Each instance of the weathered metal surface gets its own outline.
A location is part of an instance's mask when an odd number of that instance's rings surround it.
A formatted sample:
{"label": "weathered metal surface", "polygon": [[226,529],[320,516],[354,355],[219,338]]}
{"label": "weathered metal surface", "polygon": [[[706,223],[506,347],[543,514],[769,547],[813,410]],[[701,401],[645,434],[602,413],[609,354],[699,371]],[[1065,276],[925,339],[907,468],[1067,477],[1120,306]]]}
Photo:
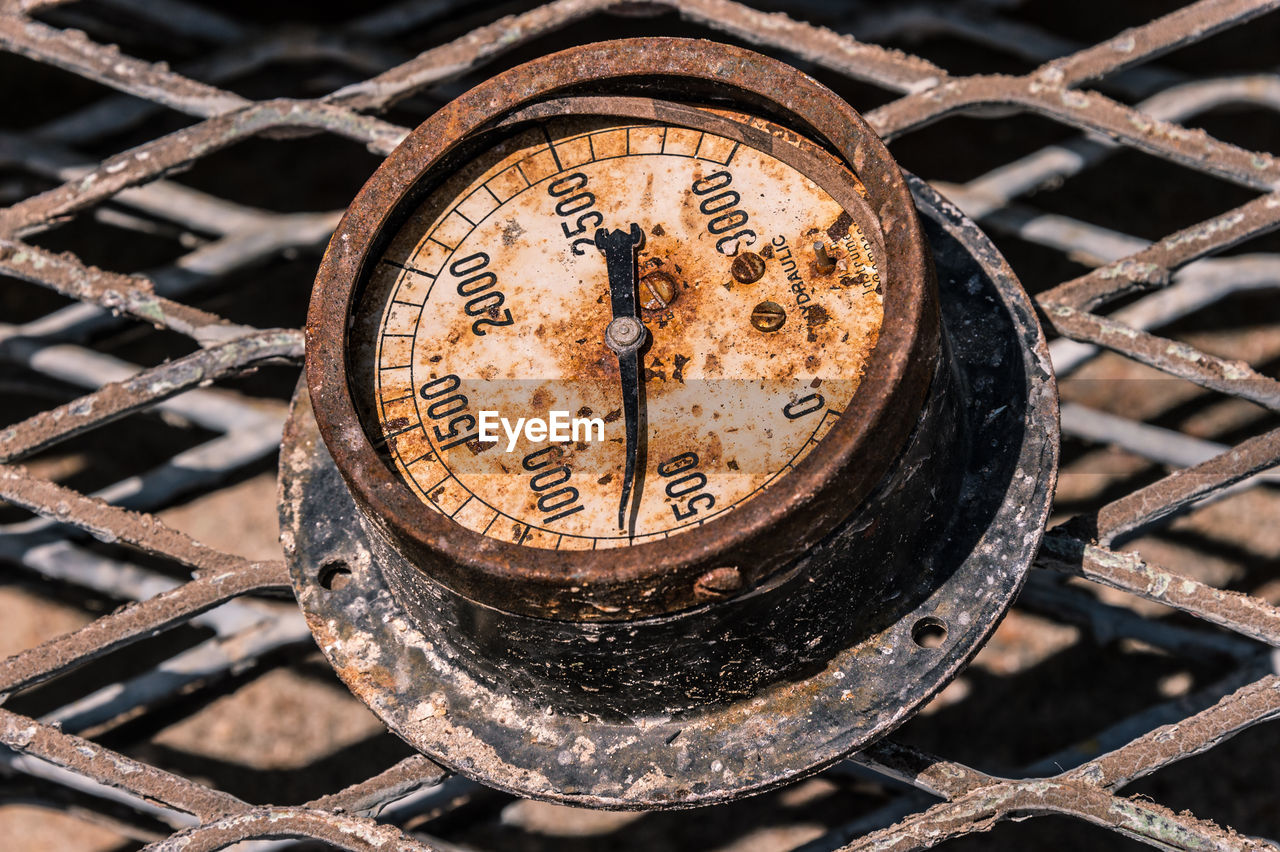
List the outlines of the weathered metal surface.
{"label": "weathered metal surface", "polygon": [[1200,464],[1175,471],[1164,478],[1104,506],[1098,511],[1095,528],[1098,540],[1105,544],[1184,509],[1200,499],[1280,463],[1280,430],[1273,430],[1244,441],[1227,451]]}
{"label": "weathered metal surface", "polygon": [[278,563],[251,563],[234,570],[217,572],[182,585],[174,590],[128,606],[95,621],[80,630],[28,650],[6,661],[4,674],[0,678],[0,690],[7,692],[30,686],[106,654],[120,646],[157,633],[235,597],[256,590],[282,587],[285,582],[283,566]]}
{"label": "weathered metal surface", "polygon": [[1261,850],[1273,848],[1265,841],[1244,837],[1187,814],[1177,814],[1157,804],[1137,798],[1120,799],[1108,792],[1173,762],[1207,750],[1248,727],[1280,716],[1280,679],[1270,674],[1237,690],[1214,705],[1176,724],[1161,726],[1096,759],[1050,778],[1020,780],[995,778],[967,767],[892,744],[874,746],[858,757],[860,761],[949,800],[880,832],[873,832],[841,848],[845,850],[924,849],[951,837],[989,830],[1000,820],[1047,814],[1070,814],[1137,839],[1182,849]]}
{"label": "weathered metal surface", "polygon": [[[1118,142],[1111,147],[1081,140],[1043,149],[1041,180],[1087,170],[1109,152],[1137,146],[1163,159],[1253,188],[1275,179],[1269,158],[1180,127],[1201,111],[1236,102],[1274,111],[1270,76],[1194,78],[1183,71],[1138,63],[1274,8],[1275,2],[1225,3],[1207,0],[1089,48],[978,6],[857,9],[849,13],[848,31],[879,39],[941,31],[1047,65],[1020,77],[985,78],[961,113],[990,117],[989,104],[1034,112],[1063,126],[1099,128]],[[213,46],[208,67],[203,62],[173,70],[129,56],[99,41],[43,23],[30,26],[29,13],[59,5],[38,0],[5,3],[4,44],[40,62],[53,63],[140,99],[112,95],[66,112],[26,135],[4,139],[4,161],[36,174],[50,174],[48,162],[76,145],[91,145],[169,107],[197,116],[239,107],[242,97],[212,85],[273,56],[283,61],[307,56],[310,43],[367,74],[364,38],[383,39],[429,21],[441,5],[412,3],[356,20],[344,33],[283,32],[236,21],[215,10],[178,3],[129,4],[130,14],[176,35],[197,35]],[[286,216],[253,210],[156,180],[146,161],[136,159],[123,169],[136,188],[103,195],[127,207],[144,199],[152,216],[219,236],[215,243],[184,252],[172,266],[147,274],[170,301],[157,304],[134,277],[116,276],[102,288],[79,266],[45,265],[20,277],[86,302],[56,311],[23,331],[44,356],[53,354],[44,333],[81,341],[89,328],[124,328],[133,316],[215,344],[244,332],[173,301],[194,284],[219,284],[236,271],[295,245],[312,245],[324,216]],[[839,75],[910,94],[907,110],[873,114],[909,116],[912,127],[958,105],[946,87],[956,79],[933,62],[781,15],[767,14],[727,0],[680,0],[669,5],[688,21],[796,56]],[[470,32],[368,81],[347,86],[323,100],[361,108],[389,103],[466,74],[506,51],[617,4],[572,0],[550,4]],[[1169,374],[1196,373],[1197,353],[1161,360],[1159,351],[1173,342],[1154,335],[1126,339],[1125,335],[1194,312],[1215,299],[1274,281],[1274,257],[1205,258],[1217,245],[1200,241],[1177,263],[1194,262],[1173,274],[1171,287],[1156,273],[1154,294],[1111,315],[1104,344],[1129,357],[1134,339],[1150,344],[1140,358]],[[1224,591],[1099,545],[1072,546],[1054,566],[1169,604],[1244,635],[1275,643],[1274,614],[1261,599]],[[983,225],[1019,235],[1051,251],[1110,264],[1145,249],[1145,242],[1074,219],[1015,208],[1018,198],[1037,186],[1018,183],[1028,173],[1000,168],[967,184],[988,212]],[[124,599],[147,594],[134,565],[112,566],[68,540],[56,551],[22,553],[29,567]],[[1248,848],[1250,840],[1225,831],[1180,833],[1151,808],[1148,819],[1125,827],[1139,840],[1160,846]],[[1133,611],[1101,608],[1080,595],[1069,604],[1089,613],[1101,642],[1140,632],[1145,641],[1168,639]],[[66,345],[54,372],[91,389],[103,381],[95,351]],[[947,833],[958,836],[1042,811],[979,807],[946,823]],[[935,814],[888,839],[908,849],[936,844],[944,814]],[[1153,766],[1212,745],[1215,740],[1173,741],[1162,750],[1143,749],[1132,756],[1136,764]],[[99,798],[113,795],[84,763],[75,763],[54,782]],[[1140,97],[1179,82],[1147,101],[1129,106],[1072,89],[1083,79],[1100,77],[1112,89]],[[172,406],[227,425],[245,419],[246,408],[224,398],[222,411],[187,405],[189,394],[171,400]],[[1089,819],[1074,783],[1046,796],[1057,812]],[[1224,637],[1180,628],[1170,653],[1184,653],[1198,641],[1210,653]],[[383,152],[394,146],[396,136],[351,115],[349,124]],[[1246,718],[1267,712],[1242,694],[1227,695],[1220,712]],[[156,799],[175,803],[184,796],[181,779],[149,787]],[[1248,382],[1223,383],[1202,370],[1201,383],[1229,396],[1248,390]],[[1070,353],[1072,368],[1097,350],[1058,340],[1053,353]],[[1083,321],[1060,326],[1066,336],[1094,340],[1097,330]],[[1156,706],[1169,722],[1185,717],[1187,704],[1181,699]],[[1141,713],[1131,727],[1114,733],[1122,742],[1151,729]],[[1239,236],[1252,238],[1273,224],[1250,218]],[[137,777],[120,772],[106,778],[122,789],[136,788]],[[149,813],[147,803],[134,797],[116,813]],[[28,207],[30,227],[53,226],[46,214]],[[258,822],[243,837],[270,837],[271,824]],[[968,210],[973,196],[949,188],[946,193]],[[1143,449],[1158,458],[1167,448],[1152,439]],[[1014,782],[995,778],[991,793],[1013,789]],[[217,135],[217,127],[198,125],[195,139]],[[1024,94],[1033,79],[1041,94],[1029,105]],[[19,755],[23,773],[45,766]],[[325,840],[343,847],[342,832],[330,831]],[[230,656],[223,672],[250,658]],[[1080,749],[1095,752],[1099,745],[1089,739]],[[111,317],[94,304],[127,314]],[[876,825],[874,813],[857,833]],[[1036,773],[1056,771],[1050,761]],[[33,361],[43,373],[48,358]],[[1115,278],[1116,290],[1133,285]],[[943,775],[957,766],[942,762]]]}
{"label": "weathered metal surface", "polygon": [[1044,295],[1046,300],[1085,310],[1090,310],[1135,292],[1167,286],[1174,271],[1199,257],[1228,249],[1246,240],[1280,227],[1280,192],[1271,192],[1216,217],[1171,235],[1119,262],[1105,265],[1086,275],[1058,285]]}
{"label": "weathered metal surface", "polygon": [[0,462],[7,462],[36,453],[57,443],[213,381],[248,372],[271,360],[298,360],[302,355],[302,336],[294,330],[267,331],[245,336],[140,373],[122,382],[111,383],[66,405],[35,415],[27,420],[0,431]]}
{"label": "weathered metal surface", "polygon": [[431,850],[436,847],[413,840],[392,826],[382,825],[361,814],[424,784],[436,783],[444,773],[421,758],[411,758],[366,782],[304,806],[283,808],[256,808],[235,797],[130,758],[37,721],[0,709],[0,742],[6,747],[92,779],[131,798],[162,804],[165,811],[189,813],[200,821],[196,826],[184,828],[149,849],[219,849],[243,839],[278,837],[312,838],[337,844],[340,848],[365,850],[386,848]]}
{"label": "weathered metal surface", "polygon": [[1061,528],[1048,533],[1038,561],[1043,565],[1070,574],[1076,575],[1162,603],[1273,646],[1280,646],[1280,608],[1258,598],[1237,592],[1215,588],[1200,580],[1149,564],[1133,553],[1118,552],[1074,538]]}
{"label": "weathered metal surface", "polygon": [[390,848],[401,852],[440,852],[441,847],[418,840],[392,826],[382,825],[368,819],[299,807],[251,808],[220,819],[206,821],[196,828],[175,832],[172,836],[146,847],[147,852],[213,852],[249,840],[288,839],[308,839],[326,842],[354,852],[384,852]]}
{"label": "weathered metal surface", "polygon": [[234,325],[205,311],[177,303],[155,294],[149,282],[133,277],[108,272],[80,263],[74,256],[58,255],[18,241],[0,238],[0,272],[18,279],[38,283],[70,297],[113,311],[126,313],[140,320],[190,336],[206,344],[218,343],[250,333],[250,329]]}
{"label": "weathered metal surface", "polygon": [[195,570],[212,572],[232,570],[247,564],[244,559],[203,545],[183,533],[164,524],[152,516],[123,509],[28,473],[21,467],[0,464],[0,496],[8,502],[62,523],[72,524],[102,540],[124,542],[149,552],[165,555],[180,564]]}
{"label": "weathered metal surface", "polygon": [[[975,651],[1019,586],[1047,510],[1057,455],[1055,398],[1044,345],[1030,305],[990,244],[941,199],[917,182],[943,285],[942,311],[955,366],[967,391],[959,433],[945,432],[955,491],[937,474],[929,430],[918,430],[875,503],[814,549],[778,590],[761,613],[750,595],[672,619],[568,625],[483,609],[440,586],[422,582],[401,590],[406,578],[418,577],[372,528],[353,540],[345,523],[353,505],[309,417],[307,398],[300,392],[285,440],[282,528],[299,598],[322,647],[348,685],[404,738],[445,764],[497,787],[527,795],[605,808],[688,807],[760,791],[821,767],[896,726],[950,678]],[[939,648],[920,648],[912,636],[924,619],[946,626],[947,638]],[[850,570],[850,547],[878,555],[874,580]],[[325,586],[332,566],[343,566],[345,584]],[[935,534],[919,534],[919,516],[932,514]],[[958,436],[979,430],[992,441],[967,442]],[[852,601],[830,620],[832,599]],[[454,626],[487,622],[491,628],[465,631]],[[861,601],[838,584],[860,584]],[[784,645],[782,662],[768,655]],[[1016,458],[998,447],[1017,447]]]}

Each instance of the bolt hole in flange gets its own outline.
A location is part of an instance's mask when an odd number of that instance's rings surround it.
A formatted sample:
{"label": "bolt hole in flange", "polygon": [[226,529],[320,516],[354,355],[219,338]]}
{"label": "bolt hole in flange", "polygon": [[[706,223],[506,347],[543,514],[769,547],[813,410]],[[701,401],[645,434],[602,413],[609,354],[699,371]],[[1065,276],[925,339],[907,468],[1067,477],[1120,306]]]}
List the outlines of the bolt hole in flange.
{"label": "bolt hole in flange", "polygon": [[941,647],[946,640],[948,631],[945,623],[936,618],[926,617],[917,620],[912,629],[912,640],[919,647],[925,649],[936,649]]}
{"label": "bolt hole in flange", "polygon": [[353,573],[345,561],[335,560],[322,565],[318,576],[320,585],[328,591],[340,591],[349,585]]}

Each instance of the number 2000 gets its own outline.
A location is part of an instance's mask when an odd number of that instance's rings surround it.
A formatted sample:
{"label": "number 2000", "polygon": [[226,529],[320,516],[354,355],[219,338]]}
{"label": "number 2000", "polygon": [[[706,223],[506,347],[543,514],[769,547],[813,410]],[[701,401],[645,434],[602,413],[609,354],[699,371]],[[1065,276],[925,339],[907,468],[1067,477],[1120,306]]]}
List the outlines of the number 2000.
{"label": "number 2000", "polygon": [[451,274],[459,280],[455,287],[458,295],[465,299],[464,310],[468,316],[479,317],[472,324],[472,332],[478,336],[486,336],[485,326],[497,327],[513,325],[513,318],[510,309],[497,310],[503,306],[506,297],[502,291],[497,289],[498,277],[487,269],[491,259],[486,252],[477,252],[452,262],[449,268]]}

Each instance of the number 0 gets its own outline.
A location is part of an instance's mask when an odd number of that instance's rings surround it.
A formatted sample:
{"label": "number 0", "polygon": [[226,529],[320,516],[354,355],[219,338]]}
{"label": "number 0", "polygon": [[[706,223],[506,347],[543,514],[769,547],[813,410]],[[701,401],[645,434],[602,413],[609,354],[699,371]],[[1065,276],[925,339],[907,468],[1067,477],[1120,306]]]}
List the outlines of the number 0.
{"label": "number 0", "polygon": [[811,393],[783,406],[783,413],[788,419],[795,420],[822,409],[825,404],[825,399],[821,394]]}

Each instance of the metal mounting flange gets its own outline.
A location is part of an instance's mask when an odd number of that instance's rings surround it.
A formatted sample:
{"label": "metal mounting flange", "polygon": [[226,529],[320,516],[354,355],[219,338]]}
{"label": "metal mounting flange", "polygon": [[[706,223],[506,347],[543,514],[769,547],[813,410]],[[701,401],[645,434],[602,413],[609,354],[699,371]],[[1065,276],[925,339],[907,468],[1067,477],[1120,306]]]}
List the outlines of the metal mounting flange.
{"label": "metal mounting flange", "polygon": [[[324,653],[353,692],[409,744],[464,775],[520,795],[584,806],[633,809],[699,806],[763,791],[824,767],[895,728],[952,678],[986,640],[1020,588],[1041,540],[1056,477],[1058,436],[1056,392],[1044,339],[1030,301],[996,249],[971,221],[925,184],[908,176],[937,268],[949,376],[934,381],[949,384],[958,420],[945,453],[913,437],[878,495],[804,558],[813,561],[840,559],[879,536],[893,536],[911,550],[907,571],[887,567],[878,584],[863,585],[863,594],[878,596],[879,619],[859,641],[798,675],[737,698],[720,696],[675,713],[650,716],[611,713],[588,700],[574,701],[572,681],[544,696],[509,667],[480,672],[462,660],[485,649],[462,647],[474,633],[442,619],[427,623],[405,611],[383,576],[398,554],[365,526],[316,429],[305,388],[299,390],[285,435],[281,464],[282,534],[299,602]],[[914,514],[910,530],[894,522],[893,501],[917,497],[922,483],[947,479]],[[829,597],[828,607],[851,606],[853,602]],[[611,625],[582,625],[588,633]],[[788,580],[803,583],[804,571]]]}

